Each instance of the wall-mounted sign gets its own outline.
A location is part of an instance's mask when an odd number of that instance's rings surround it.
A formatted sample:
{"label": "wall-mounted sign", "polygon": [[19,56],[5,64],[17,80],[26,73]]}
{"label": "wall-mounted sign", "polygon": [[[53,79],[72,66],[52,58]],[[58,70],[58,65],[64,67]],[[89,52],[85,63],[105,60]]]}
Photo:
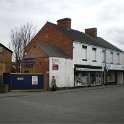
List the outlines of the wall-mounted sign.
{"label": "wall-mounted sign", "polygon": [[32,76],[32,85],[38,85],[38,76]]}
{"label": "wall-mounted sign", "polygon": [[52,70],[58,70],[59,69],[59,65],[57,64],[53,64],[52,66]]}
{"label": "wall-mounted sign", "polygon": [[24,80],[24,78],[22,77],[17,77],[17,80]]}
{"label": "wall-mounted sign", "polygon": [[106,67],[107,70],[124,70],[124,66],[122,65],[117,65],[107,64]]}

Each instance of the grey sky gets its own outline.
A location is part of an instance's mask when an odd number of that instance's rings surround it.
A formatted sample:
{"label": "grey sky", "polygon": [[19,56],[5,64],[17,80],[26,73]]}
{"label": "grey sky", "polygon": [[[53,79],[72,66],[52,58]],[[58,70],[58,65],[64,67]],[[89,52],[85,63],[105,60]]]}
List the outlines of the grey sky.
{"label": "grey sky", "polygon": [[0,0],[0,42],[4,44],[4,45],[8,45],[8,44],[10,40],[10,30],[16,26],[19,26],[28,22],[32,23],[37,29],[38,30],[44,25],[46,21],[50,21],[51,22],[56,23],[56,20],[64,17],[68,17],[72,19],[72,28],[77,29],[83,32],[85,28],[96,27],[98,28],[98,36],[100,36],[122,49],[124,50],[124,34],[123,36],[124,30],[124,6],[124,0]]}

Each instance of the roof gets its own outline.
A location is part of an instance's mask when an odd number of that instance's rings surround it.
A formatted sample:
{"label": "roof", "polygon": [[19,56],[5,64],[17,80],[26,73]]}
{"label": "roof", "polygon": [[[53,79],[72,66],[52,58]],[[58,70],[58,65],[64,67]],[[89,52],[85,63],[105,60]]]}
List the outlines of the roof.
{"label": "roof", "polygon": [[10,52],[12,53],[13,52],[2,44],[0,42],[0,46],[4,48]]}
{"label": "roof", "polygon": [[43,43],[40,43],[36,46],[41,49],[50,57],[57,57],[66,58],[67,57],[63,51],[59,48],[50,44],[45,43],[41,42]]}
{"label": "roof", "polygon": [[57,27],[58,26],[57,25],[50,22],[47,23],[53,26],[56,26],[56,27],[59,31],[63,33],[68,37],[74,41],[85,43],[93,45],[98,46],[105,48],[112,49],[112,50],[123,51],[121,50],[109,42],[100,37],[93,38],[87,34],[84,33],[77,30],[72,29],[68,29]]}

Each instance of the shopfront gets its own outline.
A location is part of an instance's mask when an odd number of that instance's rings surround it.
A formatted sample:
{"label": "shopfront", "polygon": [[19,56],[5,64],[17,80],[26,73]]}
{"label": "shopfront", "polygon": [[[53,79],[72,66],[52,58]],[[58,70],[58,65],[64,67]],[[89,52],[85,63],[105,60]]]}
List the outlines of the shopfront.
{"label": "shopfront", "polygon": [[90,66],[75,65],[75,72],[74,70],[75,79],[74,77],[75,82],[75,86],[94,86],[101,85],[103,82],[103,71],[102,67]]}
{"label": "shopfront", "polygon": [[106,67],[106,71],[107,69],[106,74],[106,84],[123,84],[124,82],[124,66],[122,65],[115,65],[107,64]]}

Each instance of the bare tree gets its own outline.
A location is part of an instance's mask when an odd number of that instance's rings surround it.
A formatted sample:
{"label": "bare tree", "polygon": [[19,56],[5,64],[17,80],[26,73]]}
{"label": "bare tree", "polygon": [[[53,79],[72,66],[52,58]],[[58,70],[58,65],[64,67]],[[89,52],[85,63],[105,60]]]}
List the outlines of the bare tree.
{"label": "bare tree", "polygon": [[20,72],[21,71],[20,66],[21,68],[21,62],[24,55],[24,49],[26,46],[31,40],[34,36],[35,34],[34,26],[32,24],[28,23],[25,23],[27,24],[20,26],[22,27],[17,28],[17,27],[11,30],[11,45],[13,50],[13,54],[15,62],[16,68],[16,72]]}

